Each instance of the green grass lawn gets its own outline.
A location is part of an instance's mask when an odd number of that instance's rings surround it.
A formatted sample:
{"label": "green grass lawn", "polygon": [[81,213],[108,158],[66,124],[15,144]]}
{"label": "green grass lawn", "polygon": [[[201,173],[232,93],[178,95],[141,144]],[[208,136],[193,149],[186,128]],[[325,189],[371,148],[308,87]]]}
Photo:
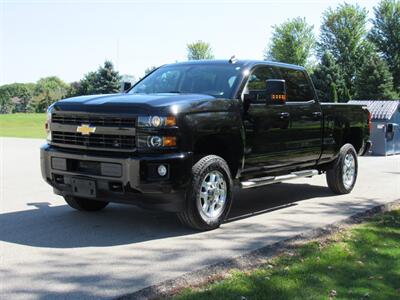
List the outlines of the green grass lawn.
{"label": "green grass lawn", "polygon": [[213,283],[205,287],[194,289],[185,289],[173,299],[232,299],[236,300],[245,299],[249,300],[262,299],[376,299],[388,300],[400,299],[400,210],[379,215],[361,225],[357,225],[336,235],[323,242],[310,242],[272,260],[264,266],[249,272],[232,272],[224,280]]}
{"label": "green grass lawn", "polygon": [[5,137],[13,137],[36,138],[45,138],[45,125],[46,113],[18,113],[16,114],[0,114],[0,136]]}

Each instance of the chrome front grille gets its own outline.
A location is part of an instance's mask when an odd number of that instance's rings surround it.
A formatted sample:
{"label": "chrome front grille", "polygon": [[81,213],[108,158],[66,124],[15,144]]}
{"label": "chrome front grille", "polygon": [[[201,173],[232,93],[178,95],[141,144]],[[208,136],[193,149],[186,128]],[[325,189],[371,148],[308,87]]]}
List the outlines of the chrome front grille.
{"label": "chrome front grille", "polygon": [[88,136],[84,136],[79,133],[64,132],[54,131],[52,134],[52,142],[59,144],[65,144],[81,146],[96,148],[124,149],[134,149],[136,144],[135,141],[135,136],[114,135],[96,134],[92,134]]}
{"label": "chrome front grille", "polygon": [[[135,129],[136,117],[127,118],[127,117],[122,118],[113,116],[107,116],[77,115],[64,113],[66,114],[53,114],[50,127],[52,138],[51,144],[60,147],[97,150],[114,151],[132,151],[136,149],[136,133]],[[82,134],[76,130],[83,125],[89,126],[95,130],[88,134]]]}

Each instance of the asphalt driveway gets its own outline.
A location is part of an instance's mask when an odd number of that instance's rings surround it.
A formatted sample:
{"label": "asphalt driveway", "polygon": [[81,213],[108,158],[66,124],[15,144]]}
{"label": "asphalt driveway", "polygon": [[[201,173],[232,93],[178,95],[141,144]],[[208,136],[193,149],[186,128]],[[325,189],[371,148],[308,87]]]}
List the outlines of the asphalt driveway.
{"label": "asphalt driveway", "polygon": [[339,221],[351,215],[376,205],[400,199],[400,157],[362,157],[359,161],[360,170],[357,184],[352,194],[341,196],[333,195],[326,185],[324,176],[318,176],[246,191],[236,191],[235,203],[228,221],[219,229],[211,232],[197,233],[182,227],[173,214],[146,211],[135,207],[112,204],[103,211],[96,213],[77,212],[66,206],[61,197],[53,195],[51,188],[41,179],[39,161],[39,147],[44,141],[28,139],[0,138],[0,293],[3,299],[44,299],[64,298],[89,299],[110,298],[137,290],[159,282],[250,251],[315,228]]}

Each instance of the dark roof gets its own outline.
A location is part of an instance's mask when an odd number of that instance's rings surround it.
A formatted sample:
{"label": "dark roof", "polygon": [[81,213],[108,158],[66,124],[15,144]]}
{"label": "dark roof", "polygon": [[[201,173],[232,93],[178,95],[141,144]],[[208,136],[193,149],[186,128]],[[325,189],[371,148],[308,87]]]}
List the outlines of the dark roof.
{"label": "dark roof", "polygon": [[[300,66],[296,65],[277,62],[270,61],[256,60],[237,60],[232,64],[240,66],[252,67],[252,66],[261,64],[266,65],[282,67],[304,70],[304,68]],[[230,64],[229,59],[223,60],[217,60],[211,59],[213,60],[195,60],[173,63],[175,64],[168,64],[164,66],[181,65],[192,65],[196,64],[209,65],[221,65],[226,64],[226,65]]]}
{"label": "dark roof", "polygon": [[347,103],[354,104],[366,105],[368,109],[371,113],[372,115],[372,119],[381,120],[387,120],[391,119],[394,113],[399,109],[400,105],[400,100],[352,100]]}

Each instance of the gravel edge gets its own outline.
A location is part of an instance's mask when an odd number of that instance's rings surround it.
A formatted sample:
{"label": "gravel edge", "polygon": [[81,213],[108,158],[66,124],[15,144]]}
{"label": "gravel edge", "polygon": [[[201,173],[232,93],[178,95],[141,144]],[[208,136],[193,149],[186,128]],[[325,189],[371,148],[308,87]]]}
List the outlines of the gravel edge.
{"label": "gravel edge", "polygon": [[364,220],[373,216],[379,213],[388,212],[400,207],[400,198],[391,202],[373,207],[369,209],[351,216],[341,221],[319,228],[314,229],[306,232],[247,253],[237,257],[219,262],[172,279],[142,289],[135,292],[117,297],[116,299],[123,300],[148,300],[168,298],[172,296],[182,289],[188,287],[198,287],[219,279],[223,279],[227,273],[234,269],[247,270],[255,268],[263,264],[269,259],[278,254],[293,247],[297,244],[306,242],[312,240],[326,237],[352,225],[360,223]]}

